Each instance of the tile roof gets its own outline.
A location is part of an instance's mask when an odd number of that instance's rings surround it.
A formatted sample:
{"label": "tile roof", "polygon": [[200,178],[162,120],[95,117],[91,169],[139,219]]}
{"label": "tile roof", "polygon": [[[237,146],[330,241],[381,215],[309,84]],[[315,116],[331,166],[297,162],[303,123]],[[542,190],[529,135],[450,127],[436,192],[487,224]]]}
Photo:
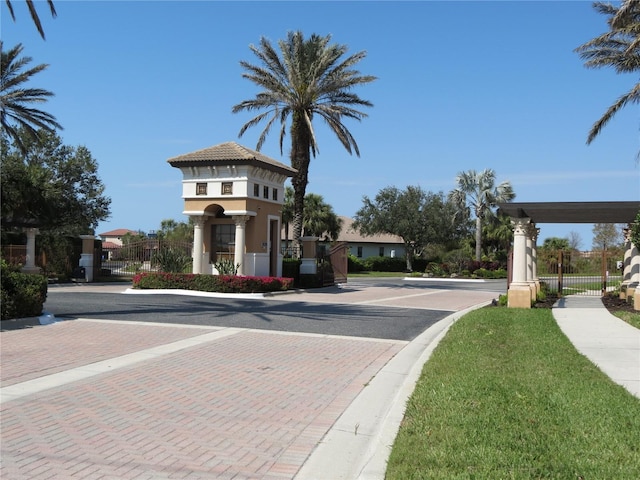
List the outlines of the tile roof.
{"label": "tile roof", "polygon": [[289,176],[292,176],[296,170],[261,153],[250,149],[233,142],[227,142],[189,153],[170,158],[166,161],[173,167],[190,166],[211,166],[223,164],[245,164],[257,166]]}
{"label": "tile roof", "polygon": [[[398,244],[403,245],[404,243],[402,238],[398,236],[387,234],[381,234],[369,236],[364,236],[358,231],[354,229],[352,225],[354,221],[353,219],[345,216],[339,216],[342,222],[342,227],[339,235],[337,241],[344,241],[352,244],[356,243],[369,244]],[[293,229],[290,223],[288,234],[289,238],[285,238],[285,231],[284,224],[282,227],[282,239],[292,240],[293,236]]]}
{"label": "tile roof", "polygon": [[117,229],[103,233],[99,233],[98,236],[103,237],[118,237],[126,235],[127,233],[136,234],[139,232],[133,230],[127,229]]}

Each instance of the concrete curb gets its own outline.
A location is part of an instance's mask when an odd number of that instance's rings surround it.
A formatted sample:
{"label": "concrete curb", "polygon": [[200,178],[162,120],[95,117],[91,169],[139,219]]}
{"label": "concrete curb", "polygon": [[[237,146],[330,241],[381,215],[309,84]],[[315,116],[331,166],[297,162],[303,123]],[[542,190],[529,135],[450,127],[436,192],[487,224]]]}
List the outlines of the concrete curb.
{"label": "concrete curb", "polygon": [[488,305],[492,302],[484,302],[448,316],[430,327],[410,343],[385,365],[342,414],[309,457],[295,476],[295,480],[382,480],[385,476],[387,462],[396,436],[405,413],[406,404],[414,389],[425,364],[440,341],[446,334],[451,325],[468,312]]}

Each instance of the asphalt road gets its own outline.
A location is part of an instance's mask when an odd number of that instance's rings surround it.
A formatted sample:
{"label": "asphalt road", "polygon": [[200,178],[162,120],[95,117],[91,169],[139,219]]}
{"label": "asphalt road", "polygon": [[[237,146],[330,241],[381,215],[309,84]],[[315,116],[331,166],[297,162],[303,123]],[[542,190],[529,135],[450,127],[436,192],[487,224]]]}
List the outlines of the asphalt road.
{"label": "asphalt road", "polygon": [[[51,287],[43,310],[60,319],[86,318],[230,327],[338,335],[410,341],[436,322],[451,314],[453,310],[441,310],[340,303],[321,303],[312,301],[312,296],[289,294],[267,298],[237,299],[183,296],[166,294],[146,295],[134,295],[119,293],[92,292],[90,287],[75,292],[73,288],[61,288]],[[499,291],[503,289],[500,282],[489,284],[425,284],[414,282],[404,282],[400,279],[356,279],[348,285],[357,285],[365,292],[368,286],[387,287],[395,294],[399,291],[413,295],[430,293],[429,289],[461,291],[478,289]]]}

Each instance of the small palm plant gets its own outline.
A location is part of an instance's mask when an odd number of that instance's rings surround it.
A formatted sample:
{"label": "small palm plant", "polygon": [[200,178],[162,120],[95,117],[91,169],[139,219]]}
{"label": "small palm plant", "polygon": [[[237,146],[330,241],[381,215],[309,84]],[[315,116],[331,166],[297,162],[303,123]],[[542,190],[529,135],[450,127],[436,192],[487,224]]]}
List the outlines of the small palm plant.
{"label": "small palm plant", "polygon": [[223,258],[218,262],[214,263],[214,266],[218,272],[219,275],[237,275],[237,272],[240,266],[240,264],[235,265],[231,259]]}
{"label": "small palm plant", "polygon": [[169,273],[184,273],[190,265],[192,261],[192,258],[179,249],[168,247],[164,247],[155,252],[152,258],[152,263],[158,266],[159,270]]}

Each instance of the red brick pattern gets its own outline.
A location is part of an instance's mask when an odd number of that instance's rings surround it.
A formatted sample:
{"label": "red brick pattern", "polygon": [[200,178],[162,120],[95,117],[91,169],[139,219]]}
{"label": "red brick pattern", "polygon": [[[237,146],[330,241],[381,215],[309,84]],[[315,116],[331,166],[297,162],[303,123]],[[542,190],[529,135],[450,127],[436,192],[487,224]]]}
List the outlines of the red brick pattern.
{"label": "red brick pattern", "polygon": [[103,360],[210,332],[212,329],[167,327],[151,324],[138,324],[114,322],[100,322],[78,320],[61,322],[50,325],[27,329],[1,332],[1,340],[0,359],[2,367],[0,371],[1,385],[6,386]]}
{"label": "red brick pattern", "polygon": [[[4,403],[1,410],[2,460],[0,478],[13,480],[30,479],[153,479],[176,478],[203,479],[290,479],[338,417],[369,381],[406,343],[400,342],[254,331],[240,333],[84,380]],[[137,325],[84,322],[84,327],[103,338],[103,324],[128,334],[126,338],[135,339],[141,334]],[[34,351],[46,341],[37,330],[52,331],[62,325],[23,331]],[[24,377],[19,377],[14,366],[11,378],[23,382],[36,369],[25,368]],[[179,331],[188,336],[203,332],[177,327],[156,330]],[[2,332],[3,350],[9,332]],[[29,364],[30,354],[21,358]]]}

